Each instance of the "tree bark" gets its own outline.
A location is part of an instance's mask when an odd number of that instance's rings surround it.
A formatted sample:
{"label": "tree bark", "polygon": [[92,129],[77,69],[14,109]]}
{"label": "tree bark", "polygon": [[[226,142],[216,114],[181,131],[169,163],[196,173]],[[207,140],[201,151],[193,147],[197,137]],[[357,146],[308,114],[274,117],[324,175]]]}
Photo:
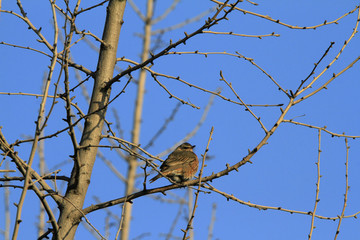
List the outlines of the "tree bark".
{"label": "tree bark", "polygon": [[[77,228],[82,216],[81,210],[84,202],[90,181],[93,168],[96,157],[97,147],[86,147],[89,146],[94,146],[98,145],[101,139],[101,133],[107,109],[106,106],[109,100],[111,89],[103,90],[106,83],[113,77],[113,73],[116,62],[116,57],[117,49],[121,27],[123,23],[123,16],[126,4],[126,0],[110,0],[107,10],[107,15],[102,38],[105,44],[101,45],[97,69],[95,76],[93,90],[88,112],[89,116],[85,120],[84,128],[78,150],[74,154],[74,165],[72,170],[71,177],[64,199],[60,207],[60,215],[58,220],[59,230],[59,235],[61,239],[73,239]],[[56,239],[55,233],[53,238]]]}

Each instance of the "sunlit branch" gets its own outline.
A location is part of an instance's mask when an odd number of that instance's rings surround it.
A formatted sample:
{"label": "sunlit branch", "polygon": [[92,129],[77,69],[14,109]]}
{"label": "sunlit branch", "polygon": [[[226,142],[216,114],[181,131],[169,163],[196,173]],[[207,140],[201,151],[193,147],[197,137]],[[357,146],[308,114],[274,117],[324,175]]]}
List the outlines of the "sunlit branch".
{"label": "sunlit branch", "polygon": [[[346,48],[357,32],[358,27],[360,19],[360,9],[359,9],[356,23],[352,33],[349,38],[345,41],[342,47],[339,52],[334,58],[325,68],[322,72],[315,77],[312,81],[303,88],[299,90],[295,96],[297,96],[306,90],[312,87],[312,85],[334,64],[336,60],[337,61],[344,50]],[[339,73],[337,74],[334,73],[332,78],[327,82],[324,84],[319,88],[312,93],[304,97],[304,99],[310,96],[324,88],[333,80],[355,64],[360,58],[359,56],[358,58],[349,65]],[[297,100],[295,103],[296,104]]]}
{"label": "sunlit branch", "polygon": [[[338,24],[338,21],[347,16],[355,12],[359,7],[360,6],[356,6],[354,9],[336,19],[332,21],[323,20],[325,21],[321,24],[310,26],[305,26],[301,27],[285,23],[280,21],[281,20],[271,18],[270,16],[257,13],[249,11],[235,7],[235,9],[245,14],[247,14],[262,18],[270,21],[284,26],[293,29],[316,29],[316,28],[332,24]],[[210,0],[218,4],[223,4],[222,2],[215,0]],[[227,6],[230,6],[230,4],[227,4]]]}
{"label": "sunlit branch", "polygon": [[350,147],[348,144],[348,140],[349,139],[345,138],[346,155],[345,168],[345,188],[344,201],[342,211],[340,217],[339,215],[339,219],[337,229],[335,235],[334,240],[336,240],[338,236],[340,231],[340,227],[343,219],[345,215],[345,210],[347,206],[348,194],[350,186],[349,185],[349,181],[348,177],[349,171],[349,151]]}
{"label": "sunlit branch", "polygon": [[274,32],[270,34],[258,35],[252,35],[242,34],[231,32],[223,32],[207,31],[203,31],[203,33],[215,34],[222,35],[241,36],[239,37],[249,37],[262,39],[264,37],[278,37],[281,35],[279,34],[275,34]]}
{"label": "sunlit branch", "polygon": [[321,176],[320,171],[320,164],[321,148],[321,131],[319,128],[318,133],[318,156],[316,164],[317,168],[317,175],[316,188],[315,201],[313,210],[311,213],[312,218],[311,220],[310,231],[308,235],[308,239],[310,240],[312,237],[313,230],[315,229],[314,223],[315,221],[315,217],[318,204],[320,200],[319,198],[320,186],[320,180]]}
{"label": "sunlit branch", "polygon": [[318,129],[323,131],[329,134],[333,137],[340,137],[351,138],[355,139],[356,138],[360,138],[360,136],[352,135],[340,134],[329,131],[326,126],[322,127],[320,127],[303,123],[294,121],[292,120],[288,120],[284,119],[283,122],[286,123],[291,123],[296,125],[303,126],[310,128]]}

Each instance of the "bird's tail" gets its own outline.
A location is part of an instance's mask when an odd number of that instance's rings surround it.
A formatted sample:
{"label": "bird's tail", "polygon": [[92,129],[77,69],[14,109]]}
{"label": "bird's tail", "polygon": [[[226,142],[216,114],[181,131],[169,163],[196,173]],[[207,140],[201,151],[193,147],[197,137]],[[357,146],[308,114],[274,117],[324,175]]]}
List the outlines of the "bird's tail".
{"label": "bird's tail", "polygon": [[149,183],[151,183],[155,181],[161,177],[163,177],[159,174],[157,175],[153,178],[149,180]]}

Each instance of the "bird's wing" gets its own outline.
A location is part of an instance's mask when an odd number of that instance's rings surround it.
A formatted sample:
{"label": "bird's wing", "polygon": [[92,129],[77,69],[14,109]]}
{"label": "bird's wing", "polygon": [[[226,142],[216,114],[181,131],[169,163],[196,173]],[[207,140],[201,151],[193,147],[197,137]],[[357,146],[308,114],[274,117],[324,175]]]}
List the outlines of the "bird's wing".
{"label": "bird's wing", "polygon": [[180,152],[182,153],[172,152],[160,167],[162,171],[169,171],[174,170],[180,168],[182,168],[184,164],[189,163],[194,160],[196,160],[196,156],[194,153],[190,152]]}

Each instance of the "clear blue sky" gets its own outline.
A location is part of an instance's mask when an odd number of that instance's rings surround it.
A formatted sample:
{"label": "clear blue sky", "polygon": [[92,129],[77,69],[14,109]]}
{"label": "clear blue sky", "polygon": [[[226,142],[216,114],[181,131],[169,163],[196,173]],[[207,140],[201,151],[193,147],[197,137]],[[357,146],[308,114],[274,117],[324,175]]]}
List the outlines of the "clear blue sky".
{"label": "clear blue sky", "polygon": [[[333,24],[309,30],[294,30],[260,18],[234,11],[229,16],[230,21],[224,21],[211,30],[253,35],[276,33],[281,37],[250,38],[209,34],[198,35],[173,51],[225,52],[232,53],[238,52],[246,57],[251,58],[285,89],[296,90],[300,83],[311,71],[331,42],[336,42],[315,72],[315,77],[333,60],[351,34],[356,23],[357,11]],[[284,122],[252,160],[253,164],[246,164],[237,171],[212,182],[213,186],[242,200],[257,204],[306,212],[313,211],[317,178],[318,130]],[[288,99],[269,78],[248,61],[225,55],[210,55],[206,57],[192,54],[165,56],[155,61],[152,70],[177,77],[212,91],[220,87],[224,96],[236,101],[236,97],[224,83],[219,81],[220,69],[246,104],[288,104]],[[206,239],[211,216],[212,203],[217,205],[213,239],[306,239],[310,229],[311,216],[271,210],[261,211],[230,201],[216,193],[200,195],[194,223],[195,239]],[[223,170],[226,163],[232,165],[239,161],[265,136],[258,123],[243,107],[215,98],[206,120],[197,133],[189,142],[196,145],[195,151],[199,157],[203,154],[208,140],[210,128],[215,127],[204,175]],[[328,89],[322,91],[292,108],[285,118],[320,127],[326,126],[329,131],[360,136],[359,88],[359,62],[352,68],[328,85]],[[353,1],[291,1],[278,0],[274,1],[257,1],[258,7],[245,1],[237,6],[243,9],[272,17],[290,25],[311,26],[331,21],[354,9],[357,3]],[[341,214],[344,200],[346,151],[344,138],[336,138],[322,131],[321,146],[321,181],[317,214],[328,217],[335,217]],[[50,62],[46,56],[26,50],[0,45],[0,92],[40,93],[43,76]],[[170,79],[160,78],[161,82],[175,95],[200,107],[200,111],[183,105],[164,133],[148,151],[155,155],[172,146],[194,128],[201,117],[210,95]],[[164,239],[163,234],[168,232],[178,210],[178,205],[155,201],[150,196],[134,200],[131,240],[143,233],[149,233],[141,239]],[[0,107],[2,111],[0,122],[3,132],[10,143],[33,135],[40,99],[34,97],[0,95]],[[174,98],[169,99],[167,93],[148,75],[141,135],[142,146],[146,145],[172,111],[177,102]],[[96,163],[85,207],[95,203],[93,196],[98,196],[103,201],[123,197],[124,185],[99,159]],[[45,47],[36,41],[37,37],[21,20],[7,13],[0,13],[0,42],[32,47],[49,53]],[[141,40],[135,33],[141,33],[143,24],[128,3],[126,10],[118,51],[118,58],[124,56],[135,61],[140,60]],[[50,139],[45,143],[47,166],[50,172],[61,168],[61,175],[68,175],[71,167],[69,160],[72,150],[68,135],[64,133],[57,138]],[[359,140],[349,139],[349,173],[348,178],[350,187],[345,215],[350,215],[360,211]],[[125,93],[110,106],[108,114],[109,121],[114,121],[113,108],[118,112],[125,139],[130,140],[136,85],[131,84]],[[154,26],[154,30],[166,28],[198,15],[215,5],[209,1],[182,1],[168,17]],[[53,38],[50,7],[48,1],[22,2],[35,27],[42,27],[42,32],[51,42]],[[359,56],[360,41],[358,33],[347,46],[341,56],[305,95],[325,83],[334,73],[338,73]],[[39,201],[33,193],[28,193],[18,239],[37,235],[34,220],[38,214]],[[104,6],[82,15],[76,20],[80,30],[87,29],[101,38],[106,10]],[[83,41],[72,48],[72,56],[76,62],[95,71],[98,54]],[[164,34],[155,53],[164,48],[170,39],[175,41],[199,28],[205,21],[201,20]],[[314,239],[334,239],[338,221],[315,219]],[[47,135],[67,125],[62,119],[65,115],[64,102],[58,101],[45,131]],[[360,239],[359,220],[348,218],[343,220],[338,239]],[[268,129],[272,127],[280,113],[279,107],[256,107],[252,109]],[[103,153],[107,156],[121,173],[125,174],[126,166],[115,152],[101,149]],[[89,219],[103,234],[106,211],[88,214]],[[181,228],[186,228],[186,206],[173,233],[177,236],[182,236]],[[13,203],[18,202],[21,190],[11,189],[12,226],[16,211]],[[30,144],[24,144],[16,149],[25,161],[29,156]],[[15,2],[2,1],[2,10],[11,10],[19,12]],[[75,100],[86,113],[86,101],[79,90]],[[77,239],[92,238],[82,225],[78,230]],[[157,1],[155,17],[159,15],[170,5]],[[113,86],[113,96],[126,84],[124,80]],[[120,217],[121,205],[108,208],[112,213]],[[154,187],[169,184],[163,179],[147,186]],[[166,195],[155,195],[167,200],[176,198],[170,192]],[[179,197],[185,196],[185,189],[172,191]],[[145,11],[145,0],[138,2],[140,10]],[[114,238],[117,226],[112,226],[110,239]],[[4,229],[4,216],[0,216],[0,229]],[[85,84],[89,92],[92,88],[92,80]],[[71,86],[77,84],[73,72]],[[138,179],[137,186],[142,188],[142,179]],[[118,64],[125,69],[128,64]],[[39,165],[36,158],[34,169]],[[85,1],[82,8],[89,6]],[[64,189],[59,182],[57,187]],[[63,22],[59,14],[58,21]],[[92,41],[98,48],[98,42]],[[16,167],[11,163],[11,170]]]}

